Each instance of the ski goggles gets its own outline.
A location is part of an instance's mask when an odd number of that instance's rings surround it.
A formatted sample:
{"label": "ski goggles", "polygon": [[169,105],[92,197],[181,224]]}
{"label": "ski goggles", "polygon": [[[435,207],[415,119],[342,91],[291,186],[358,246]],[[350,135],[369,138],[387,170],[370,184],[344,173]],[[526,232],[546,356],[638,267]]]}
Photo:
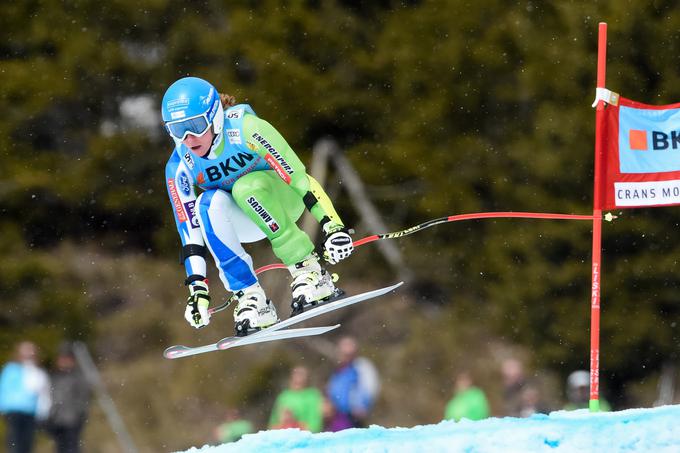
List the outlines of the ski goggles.
{"label": "ski goggles", "polygon": [[199,137],[205,134],[211,125],[206,113],[197,116],[185,119],[168,122],[165,123],[166,129],[173,138],[182,141],[190,134]]}

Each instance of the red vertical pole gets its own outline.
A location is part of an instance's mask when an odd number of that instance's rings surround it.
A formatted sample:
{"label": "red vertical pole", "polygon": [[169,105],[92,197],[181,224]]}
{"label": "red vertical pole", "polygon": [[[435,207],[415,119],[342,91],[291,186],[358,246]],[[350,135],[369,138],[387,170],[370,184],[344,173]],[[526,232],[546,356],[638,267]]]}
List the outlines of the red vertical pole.
{"label": "red vertical pole", "polygon": [[[590,361],[590,396],[589,407],[591,412],[599,412],[599,379],[600,357],[600,300],[601,278],[601,240],[602,218],[602,177],[603,143],[604,101],[599,100],[596,107],[595,153],[594,176],[593,230],[592,247],[592,275],[591,298],[591,338]],[[601,21],[598,32],[598,51],[597,88],[605,88],[606,62],[607,24]]]}

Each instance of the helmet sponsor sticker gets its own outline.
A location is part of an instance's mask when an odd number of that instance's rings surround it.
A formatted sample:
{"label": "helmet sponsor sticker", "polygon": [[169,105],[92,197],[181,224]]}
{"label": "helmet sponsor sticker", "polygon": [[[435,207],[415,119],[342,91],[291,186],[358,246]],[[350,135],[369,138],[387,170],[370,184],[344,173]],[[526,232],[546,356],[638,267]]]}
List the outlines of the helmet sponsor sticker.
{"label": "helmet sponsor sticker", "polygon": [[167,178],[167,184],[171,200],[177,216],[178,222],[186,222],[187,218],[184,209],[177,191],[175,183],[175,179],[171,178]]}
{"label": "helmet sponsor sticker", "polygon": [[226,132],[230,144],[242,144],[241,136],[240,131],[239,129],[227,129]]}
{"label": "helmet sponsor sticker", "polygon": [[211,87],[209,92],[207,96],[201,96],[199,97],[200,101],[203,105],[207,107],[209,104],[210,106],[210,101],[212,100],[213,96],[215,90]]}
{"label": "helmet sponsor sticker", "polygon": [[216,114],[217,114],[220,103],[220,99],[216,99],[211,108],[208,114],[208,117],[211,122],[214,119]]}
{"label": "helmet sponsor sticker", "polygon": [[185,97],[182,97],[168,101],[167,106],[168,110],[176,109],[174,110],[186,107],[189,103],[189,99]]}
{"label": "helmet sponsor sticker", "polygon": [[181,119],[186,117],[186,110],[189,105],[189,99],[185,97],[181,97],[176,99],[171,100],[166,103],[165,107],[170,114],[171,120],[176,120]]}
{"label": "helmet sponsor sticker", "polygon": [[273,232],[277,232],[280,228],[278,224],[274,219],[268,212],[258,201],[253,195],[246,200],[253,210],[265,223],[269,229]]}

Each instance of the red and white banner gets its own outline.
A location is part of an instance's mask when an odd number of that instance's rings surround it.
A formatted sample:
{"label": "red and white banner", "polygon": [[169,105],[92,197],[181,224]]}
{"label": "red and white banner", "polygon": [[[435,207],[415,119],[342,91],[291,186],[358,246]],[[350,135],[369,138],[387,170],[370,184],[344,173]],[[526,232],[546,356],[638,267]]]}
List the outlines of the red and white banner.
{"label": "red and white banner", "polygon": [[652,106],[619,97],[617,105],[607,104],[604,111],[602,128],[604,132],[602,136],[604,153],[603,178],[603,210],[627,208],[680,205],[680,103],[662,106]]}

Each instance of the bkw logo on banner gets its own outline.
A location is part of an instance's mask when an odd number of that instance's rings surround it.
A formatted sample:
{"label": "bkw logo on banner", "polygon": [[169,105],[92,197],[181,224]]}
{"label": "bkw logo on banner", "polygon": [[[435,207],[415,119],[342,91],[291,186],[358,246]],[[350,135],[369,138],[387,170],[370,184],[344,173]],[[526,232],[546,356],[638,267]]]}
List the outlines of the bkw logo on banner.
{"label": "bkw logo on banner", "polygon": [[603,126],[605,130],[604,201],[603,209],[608,210],[626,208],[676,205],[680,203],[680,103],[662,106],[655,106],[644,104],[619,97],[617,104],[608,104],[605,110]]}

